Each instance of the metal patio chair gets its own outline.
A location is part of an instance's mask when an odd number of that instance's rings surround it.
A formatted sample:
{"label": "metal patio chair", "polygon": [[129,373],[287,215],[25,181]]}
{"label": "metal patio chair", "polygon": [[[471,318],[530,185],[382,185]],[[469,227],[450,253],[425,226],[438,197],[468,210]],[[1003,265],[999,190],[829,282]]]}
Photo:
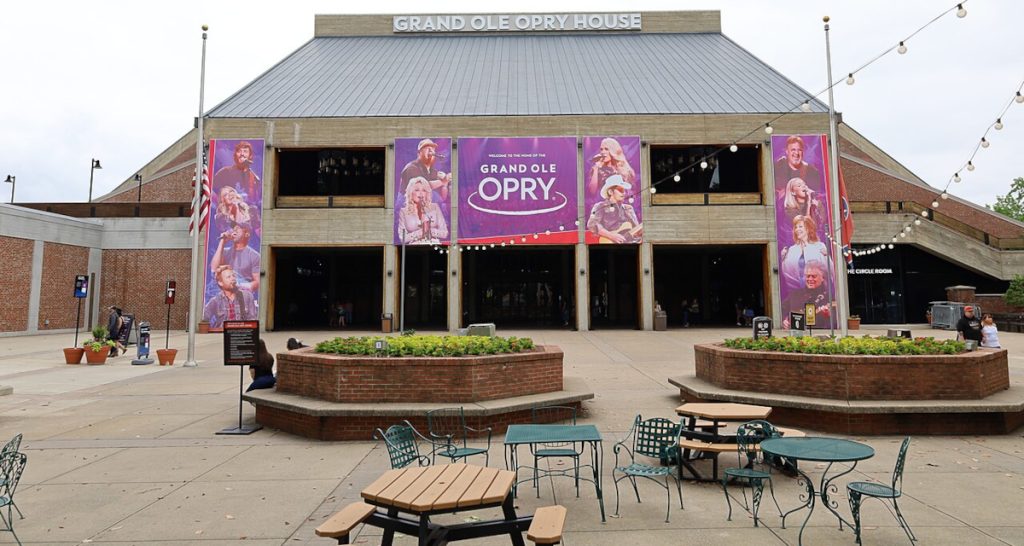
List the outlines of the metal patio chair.
{"label": "metal patio chair", "polygon": [[392,469],[398,469],[406,467],[415,462],[420,466],[428,466],[431,462],[430,457],[420,454],[417,439],[430,443],[429,439],[420,434],[408,421],[403,421],[402,424],[392,425],[385,432],[378,428],[374,435],[374,439],[383,440],[387,448]]}
{"label": "metal patio chair", "polygon": [[[430,441],[434,444],[431,455],[432,463],[438,455],[451,459],[453,463],[461,459],[465,461],[468,457],[481,454],[485,456],[485,466],[489,465],[489,451],[491,443],[492,431],[490,427],[482,429],[475,429],[466,425],[463,407],[435,409],[426,413]],[[482,448],[468,447],[468,435],[486,432],[486,447]]]}
{"label": "metal patio chair", "polygon": [[[680,424],[664,418],[653,418],[644,420],[641,415],[637,415],[632,426],[623,439],[614,445],[615,463],[612,474],[616,492],[616,505],[615,516],[619,514],[619,480],[630,479],[639,504],[640,500],[636,478],[644,478],[659,484],[666,489],[667,501],[666,523],[668,523],[671,509],[671,497],[668,479],[675,479],[680,502],[680,508],[684,508],[680,481],[673,466],[661,466],[660,461],[678,464],[680,459],[679,446],[680,436],[682,428]],[[627,464],[620,465],[619,458],[623,452],[628,458]],[[653,459],[653,464],[637,460],[638,456]],[[660,476],[666,478],[663,485],[659,480]],[[621,477],[616,478],[616,473],[622,473]]]}
{"label": "metal patio chair", "polygon": [[[20,452],[20,447],[23,437],[21,433],[17,433],[11,440],[9,440],[0,451],[0,457],[9,453],[16,453]],[[24,519],[24,517],[18,506],[12,502],[15,510],[18,512],[20,519]],[[5,477],[0,477],[0,487],[2,487]]]}
{"label": "metal patio chair", "polygon": [[[852,482],[847,485],[849,502],[855,525],[855,536],[857,544],[862,544],[861,537],[861,529],[860,510],[863,496],[880,499],[893,515],[910,540],[912,545],[917,539],[900,510],[897,499],[902,495],[902,476],[905,463],[906,455],[911,438],[907,436],[903,441],[896,461],[890,485],[886,485],[873,482]],[[883,501],[885,500],[891,501],[892,509]]]}
{"label": "metal patio chair", "polygon": [[[13,528],[13,514],[11,509],[14,504],[14,494],[28,459],[25,454],[14,451],[0,456],[0,476],[3,480],[0,484],[0,518],[7,527],[0,531],[10,531],[16,541],[20,545],[21,543]],[[7,508],[5,517],[2,510],[3,506]]]}
{"label": "metal patio chair", "polygon": [[[572,458],[577,498],[579,495],[579,474],[580,458],[584,448],[583,444],[578,445],[572,442],[549,442],[529,446],[534,459],[534,486],[537,490],[537,495],[539,499],[538,472],[539,460],[546,458]],[[544,406],[532,408],[532,424],[551,424],[576,425],[576,408],[572,406]]]}
{"label": "metal patio chair", "polygon": [[[758,447],[761,441],[778,436],[778,432],[771,423],[761,420],[756,420],[738,425],[736,438],[738,467],[725,469],[722,479],[722,486],[727,501],[728,511],[727,521],[731,521],[732,510],[730,497],[728,493],[728,484],[731,479],[747,481],[752,490],[751,501],[754,526],[758,527],[758,511],[763,492],[764,481],[768,482],[771,495],[781,517],[783,513],[775,497],[770,467],[766,461],[759,457]],[[747,501],[745,487],[742,491],[744,509],[750,510]],[[760,464],[765,470],[756,468]]]}

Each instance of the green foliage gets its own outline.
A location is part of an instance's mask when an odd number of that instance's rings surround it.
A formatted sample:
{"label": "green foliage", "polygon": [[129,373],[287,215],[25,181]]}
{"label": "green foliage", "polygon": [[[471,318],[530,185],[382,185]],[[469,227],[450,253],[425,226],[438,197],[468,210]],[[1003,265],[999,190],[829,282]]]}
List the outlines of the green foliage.
{"label": "green foliage", "polygon": [[111,347],[115,346],[115,341],[106,339],[109,332],[105,326],[97,325],[91,331],[93,339],[87,340],[83,343],[83,348],[96,352],[101,351],[103,347],[107,346]]}
{"label": "green foliage", "polygon": [[1024,222],[1024,177],[1019,177],[1014,179],[1009,191],[1005,196],[997,196],[995,204],[990,207],[995,211],[1016,220]]}
{"label": "green foliage", "polygon": [[1011,282],[1005,296],[1005,301],[1010,305],[1019,307],[1024,305],[1024,276],[1016,275]]}
{"label": "green foliage", "polygon": [[793,337],[776,337],[763,339],[739,338],[725,340],[725,346],[734,349],[811,354],[840,355],[949,355],[965,352],[965,345],[962,341],[948,340],[937,340],[931,337],[919,337],[912,339],[903,338],[873,337],[866,335],[862,337],[831,338]]}
{"label": "green foliage", "polygon": [[485,355],[531,351],[534,347],[533,339],[512,337],[464,336],[403,335],[394,337],[372,336],[336,338],[318,343],[315,352],[322,353],[357,355],[378,355],[382,353],[375,348],[375,342],[382,340],[387,342],[386,355],[396,357],[451,357]]}
{"label": "green foliage", "polygon": [[93,327],[91,332],[94,340],[103,340],[108,337],[109,331],[106,326],[101,325],[97,325]]}

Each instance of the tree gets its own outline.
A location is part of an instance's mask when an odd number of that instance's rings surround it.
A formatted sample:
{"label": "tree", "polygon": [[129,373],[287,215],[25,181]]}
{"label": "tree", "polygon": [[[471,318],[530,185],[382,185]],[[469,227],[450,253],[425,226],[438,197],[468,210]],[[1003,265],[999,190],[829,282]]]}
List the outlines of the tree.
{"label": "tree", "polygon": [[1008,217],[1016,220],[1024,222],[1024,177],[1015,178],[1008,193],[1004,196],[997,196],[995,204],[991,208],[995,211]]}
{"label": "tree", "polygon": [[1024,306],[1024,276],[1019,275],[1015,275],[1014,279],[1012,280],[1004,297],[1006,302],[1010,305],[1018,307]]}

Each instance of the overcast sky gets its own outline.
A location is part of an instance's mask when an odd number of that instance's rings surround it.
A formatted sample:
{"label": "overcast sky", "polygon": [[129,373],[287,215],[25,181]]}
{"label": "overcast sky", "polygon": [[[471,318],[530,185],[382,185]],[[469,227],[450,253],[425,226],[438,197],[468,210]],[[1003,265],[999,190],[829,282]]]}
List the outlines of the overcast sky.
{"label": "overcast sky", "polygon": [[[479,13],[483,4],[477,1],[355,3],[318,1],[192,1],[156,3],[133,1],[4,2],[0,8],[0,50],[3,54],[0,88],[0,180],[11,174],[17,177],[15,202],[86,201],[91,158],[100,159],[104,168],[95,172],[94,196],[102,195],[121,183],[189,130],[197,113],[202,24],[209,24],[206,90],[207,111],[312,38],[314,13]],[[929,183],[941,188],[966,158],[1024,79],[1019,33],[1024,24],[1024,2],[1012,0],[973,0],[963,3],[969,13],[963,20],[949,14],[907,42],[908,54],[891,53],[858,75],[854,86],[838,85],[835,101],[846,122]],[[832,16],[833,70],[836,78],[860,66],[954,4],[943,0],[784,1],[780,0],[675,2],[651,0],[637,2],[496,0],[488,4],[487,12],[540,12],[715,9],[722,10],[723,33],[804,88],[815,93],[827,85],[821,15]],[[1014,105],[1003,119],[1005,129],[990,134],[991,146],[976,157],[977,169],[951,188],[952,193],[981,204],[993,202],[997,194],[1005,194],[1014,177],[1024,176],[1024,105]],[[0,185],[0,201],[9,201],[10,185]]]}

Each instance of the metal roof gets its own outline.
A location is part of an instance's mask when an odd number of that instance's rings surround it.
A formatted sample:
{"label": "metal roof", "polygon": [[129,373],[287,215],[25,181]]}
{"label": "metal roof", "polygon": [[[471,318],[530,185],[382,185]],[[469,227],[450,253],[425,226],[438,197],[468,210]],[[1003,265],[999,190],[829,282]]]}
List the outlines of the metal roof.
{"label": "metal roof", "polygon": [[[207,113],[213,118],[281,118],[636,114],[759,113],[789,112],[810,94],[720,33],[640,34],[601,35],[544,35],[316,37]],[[820,102],[813,101],[813,112],[827,111]]]}

